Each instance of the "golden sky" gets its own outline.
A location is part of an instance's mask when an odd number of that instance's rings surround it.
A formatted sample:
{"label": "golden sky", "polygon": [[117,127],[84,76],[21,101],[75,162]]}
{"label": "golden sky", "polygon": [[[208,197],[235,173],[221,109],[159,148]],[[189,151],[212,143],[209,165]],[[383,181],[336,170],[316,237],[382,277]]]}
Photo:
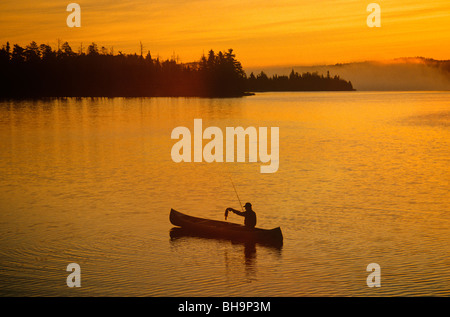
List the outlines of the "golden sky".
{"label": "golden sky", "polygon": [[[82,42],[85,47],[93,41],[102,46],[126,53],[140,52],[140,40],[145,51],[150,50],[154,57],[158,55],[165,59],[177,54],[182,62],[198,60],[203,52],[213,49],[217,51],[233,48],[244,67],[291,65],[309,65],[343,63],[355,61],[374,60],[411,56],[421,56],[439,59],[450,59],[450,0],[425,1],[421,0],[367,0],[316,0],[169,0],[73,0],[81,6],[81,28],[69,28],[66,24],[68,0],[0,0],[0,45],[10,42],[25,45],[32,41],[49,44],[56,48],[57,39],[69,42],[74,50],[78,50]],[[369,13],[365,9],[370,2],[377,2],[381,8],[381,28],[369,28],[365,22]]]}

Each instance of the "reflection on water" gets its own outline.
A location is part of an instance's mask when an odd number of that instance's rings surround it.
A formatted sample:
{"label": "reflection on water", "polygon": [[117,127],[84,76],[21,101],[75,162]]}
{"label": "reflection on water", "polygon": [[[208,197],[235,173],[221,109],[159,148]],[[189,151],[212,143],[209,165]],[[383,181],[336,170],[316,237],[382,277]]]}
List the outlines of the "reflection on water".
{"label": "reflection on water", "polygon": [[431,126],[435,126],[450,127],[450,111],[441,111],[437,112],[427,113],[423,114],[410,116],[402,120],[403,123],[408,124],[414,125]]}
{"label": "reflection on water", "polygon": [[[257,250],[257,246],[271,250],[273,254],[279,257],[281,256],[282,246],[261,243],[249,242],[233,241],[229,242],[225,239],[219,239],[206,235],[199,234],[183,228],[174,227],[170,231],[170,240],[172,244],[183,242],[184,251],[189,253],[189,244],[201,241],[208,245],[208,240],[219,240],[224,244],[231,243],[234,245],[243,247],[242,258],[238,258],[237,263],[245,263],[245,274],[249,281],[256,278],[257,266],[256,268]],[[229,249],[224,249],[224,261],[227,273],[230,273],[235,265],[233,257],[229,255]],[[191,255],[195,257],[195,254]]]}
{"label": "reflection on water", "polygon": [[[170,231],[170,240],[172,244],[179,243],[181,239],[184,243],[183,244],[184,248],[180,252],[189,252],[189,244],[198,242],[199,238],[200,240],[204,239],[206,243],[210,239],[216,239],[203,235],[198,235],[191,232],[182,228],[172,228]],[[243,255],[244,261],[237,261],[240,262],[244,262],[246,275],[249,279],[254,278],[256,274],[255,262],[256,256],[256,243],[239,243],[234,242],[238,245],[244,246]],[[230,258],[228,254],[228,250],[224,249],[224,261],[227,273],[231,272],[231,268],[234,268],[233,262]],[[223,243],[226,243],[226,240],[222,240]],[[196,256],[193,253],[192,256]]]}
{"label": "reflection on water", "polygon": [[244,276],[247,283],[258,280],[257,247],[262,250],[267,254],[269,252],[271,260],[276,262],[280,260],[282,253],[282,246],[276,246],[268,244],[255,243],[249,242],[231,241],[224,239],[219,239],[206,235],[198,234],[182,228],[175,227],[170,230],[170,241],[177,253],[185,253],[195,258],[194,245],[202,244],[209,247],[214,246],[215,248],[219,245],[223,252],[223,256],[224,274],[226,278],[223,282],[228,283],[235,277],[238,270],[241,270],[240,275]]}
{"label": "reflection on water", "polygon": [[[449,93],[445,92],[344,92],[328,93],[265,93],[238,99],[160,98],[96,98],[7,101],[0,102],[0,271],[0,295],[51,296],[309,296],[450,295],[449,244],[450,212],[449,160],[450,156]],[[192,127],[194,118],[201,118],[205,127],[280,127],[280,169],[274,174],[260,174],[258,163],[174,163],[171,159],[171,130],[179,126]],[[222,221],[225,207],[239,208],[230,175],[242,200],[251,201],[261,228],[281,227],[284,238],[282,249],[184,235],[167,238],[172,226],[168,220],[171,207],[195,216]],[[82,288],[70,290],[66,285],[66,266],[73,261],[81,266]],[[373,289],[366,286],[367,264],[374,262],[381,266],[381,288]],[[242,218],[230,216],[229,221],[242,223]]]}

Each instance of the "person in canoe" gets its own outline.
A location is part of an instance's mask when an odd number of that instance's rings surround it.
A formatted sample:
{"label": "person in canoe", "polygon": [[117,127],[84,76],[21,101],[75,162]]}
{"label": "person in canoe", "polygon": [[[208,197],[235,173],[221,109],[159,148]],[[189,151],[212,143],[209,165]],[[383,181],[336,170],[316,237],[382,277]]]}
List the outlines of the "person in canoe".
{"label": "person in canoe", "polygon": [[251,203],[247,202],[244,206],[245,210],[244,212],[239,211],[234,209],[230,207],[226,209],[225,214],[225,219],[227,219],[228,213],[230,211],[240,216],[241,216],[245,217],[244,224],[246,227],[253,228],[256,226],[256,213],[252,210],[252,206]]}

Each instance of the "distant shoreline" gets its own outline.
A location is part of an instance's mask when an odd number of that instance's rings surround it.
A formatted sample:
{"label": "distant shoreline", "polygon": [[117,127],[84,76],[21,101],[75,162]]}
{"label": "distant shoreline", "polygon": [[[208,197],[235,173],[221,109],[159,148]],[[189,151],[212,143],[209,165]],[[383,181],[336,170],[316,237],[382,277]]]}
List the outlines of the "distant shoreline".
{"label": "distant shoreline", "polygon": [[287,75],[293,70],[300,73],[311,72],[326,73],[328,70],[333,76],[338,75],[352,82],[355,89],[359,91],[450,91],[450,60],[440,60],[424,57],[404,57],[387,60],[377,61],[354,62],[341,64],[317,65],[268,66],[266,67],[251,67],[246,70],[248,75],[252,71],[259,71],[263,70],[270,76],[274,74],[280,74]]}
{"label": "distant shoreline", "polygon": [[195,62],[181,63],[174,59],[162,61],[151,56],[150,51],[144,56],[143,52],[139,55],[108,52],[103,46],[100,50],[94,42],[84,51],[74,52],[67,41],[55,50],[46,44],[38,44],[34,41],[25,47],[15,44],[11,46],[8,41],[0,50],[0,69],[2,69],[3,83],[0,87],[0,98],[21,99],[25,98],[80,97],[187,97],[228,98],[250,96],[257,92],[282,91],[354,91],[352,84],[336,75],[332,77],[328,71],[326,76],[313,72],[306,72],[302,74],[292,71],[288,77],[275,75],[268,77],[263,71],[255,76],[252,72],[248,77],[241,64],[236,58],[232,49],[216,53],[212,50]]}

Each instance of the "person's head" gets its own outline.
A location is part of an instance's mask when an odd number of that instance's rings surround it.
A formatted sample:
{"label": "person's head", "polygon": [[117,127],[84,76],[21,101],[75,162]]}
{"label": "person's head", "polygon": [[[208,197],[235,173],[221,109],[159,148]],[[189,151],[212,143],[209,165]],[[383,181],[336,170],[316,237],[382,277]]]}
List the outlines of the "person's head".
{"label": "person's head", "polygon": [[248,210],[246,211],[251,210],[252,210],[252,206],[251,203],[247,202],[244,206],[245,210]]}

